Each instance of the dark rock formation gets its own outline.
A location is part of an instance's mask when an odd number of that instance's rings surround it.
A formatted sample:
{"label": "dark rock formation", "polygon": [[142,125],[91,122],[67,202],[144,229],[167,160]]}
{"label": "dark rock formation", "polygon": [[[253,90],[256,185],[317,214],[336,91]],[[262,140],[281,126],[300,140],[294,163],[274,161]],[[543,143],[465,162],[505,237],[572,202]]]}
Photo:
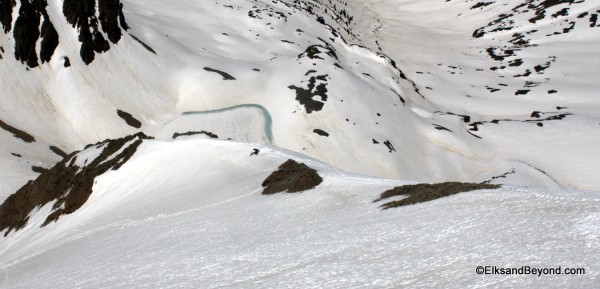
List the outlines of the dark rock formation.
{"label": "dark rock formation", "polygon": [[313,132],[319,135],[327,137],[330,136],[328,135],[330,134],[325,131],[321,129],[314,129]]}
{"label": "dark rock formation", "polygon": [[482,8],[489,5],[495,3],[493,2],[479,2],[470,8],[471,10],[479,8]]}
{"label": "dark rock formation", "polygon": [[11,30],[12,20],[12,11],[16,4],[15,0],[2,0],[0,3],[0,23],[2,26],[5,33],[7,33]]}
{"label": "dark rock formation", "polygon": [[[95,59],[95,53],[101,53],[110,49],[110,45],[99,28],[99,23],[103,31],[111,42],[116,43],[120,40],[122,35],[121,28],[128,29],[122,11],[123,7],[119,0],[63,0],[63,12],[68,22],[79,31],[79,40],[81,44],[80,54],[83,60],[87,65]],[[48,16],[47,9],[47,0],[20,0],[20,8],[15,22],[13,34],[15,42],[15,58],[32,68],[39,66],[39,60],[43,63],[50,61],[59,43],[59,36]],[[16,5],[16,0],[0,1],[0,22],[5,33],[10,33],[13,16],[13,9]],[[41,37],[39,59],[36,53],[36,46]],[[96,7],[98,7],[98,18],[96,18]]]}
{"label": "dark rock formation", "polygon": [[32,166],[31,168],[33,172],[40,173],[40,174],[45,172],[48,171],[47,169],[42,167],[36,166]]}
{"label": "dark rock formation", "polygon": [[52,152],[64,158],[68,157],[68,154],[64,152],[64,151],[59,148],[55,146],[51,146],[49,147]]}
{"label": "dark rock formation", "polygon": [[54,201],[52,211],[41,227],[58,220],[60,216],[73,213],[85,203],[91,194],[95,178],[110,170],[117,170],[135,153],[138,146],[148,137],[141,133],[127,137],[114,140],[107,140],[95,145],[96,149],[102,149],[100,155],[82,167],[75,165],[75,161],[78,157],[77,152],[73,153],[50,169],[43,172],[35,181],[30,181],[14,194],[8,197],[0,207],[0,231],[7,229],[5,236],[13,230],[18,230],[24,227],[29,219],[29,215],[33,210]]}
{"label": "dark rock formation", "polygon": [[400,186],[386,191],[381,194],[380,198],[373,202],[377,202],[394,196],[406,196],[406,198],[400,200],[388,202],[380,206],[385,209],[421,203],[449,196],[463,192],[486,189],[495,189],[500,188],[500,185],[452,182],[445,182],[447,183],[429,184],[421,184]]}
{"label": "dark rock formation", "polygon": [[331,47],[320,45],[311,45],[302,53],[298,55],[298,59],[306,58],[311,59],[317,59],[324,60],[324,59],[325,58],[321,57],[324,53],[325,54],[332,58],[336,60],[338,60],[337,54],[335,52]]}
{"label": "dark rock formation", "polygon": [[15,23],[14,32],[13,31],[15,42],[15,58],[20,61],[27,64],[31,68],[39,66],[36,51],[36,44],[40,35],[39,26],[40,28],[40,12],[37,6],[27,1],[21,1],[21,5],[18,17]]}
{"label": "dark rock formation", "polygon": [[111,47],[98,28],[98,20],[95,15],[96,13],[96,6],[95,0],[65,0],[63,3],[63,12],[68,22],[79,30],[79,35],[78,40],[81,42],[80,55],[82,59],[86,64],[90,64],[95,58],[95,52],[100,53],[106,52]]}
{"label": "dark rock formation", "polygon": [[175,139],[181,136],[189,136],[194,135],[203,134],[211,138],[217,139],[218,137],[218,135],[214,134],[214,133],[202,130],[203,131],[190,131],[183,133],[179,133],[177,132],[173,134],[172,139]]}
{"label": "dark rock formation", "polygon": [[49,62],[59,44],[59,38],[58,34],[53,25],[45,15],[44,20],[42,24],[40,37],[42,37],[40,56],[42,63]]}
{"label": "dark rock formation", "polygon": [[133,34],[129,34],[134,40],[142,45],[145,49],[154,54],[157,54],[157,52],[151,47],[134,35]]}
{"label": "dark rock formation", "polygon": [[262,194],[265,195],[273,194],[283,192],[293,193],[312,189],[319,185],[324,180],[318,175],[317,171],[309,167],[303,163],[299,163],[291,159],[290,159],[279,166],[278,170],[274,172],[265,179],[262,184],[264,188]]}
{"label": "dark rock formation", "polygon": [[[318,76],[313,76],[309,79],[307,88],[304,88],[293,85],[288,86],[288,88],[296,91],[296,99],[300,104],[304,106],[307,113],[309,114],[315,111],[320,111],[323,109],[324,105],[328,98],[327,79],[328,75],[320,75]],[[317,101],[316,97],[321,98]]]}
{"label": "dark rock formation", "polygon": [[388,140],[387,140],[385,141],[384,142],[384,143],[389,150],[390,154],[391,153],[396,151],[392,143]]}
{"label": "dark rock formation", "polygon": [[129,113],[121,110],[117,110],[117,112],[118,116],[122,118],[129,126],[136,128],[141,128],[142,124],[140,121],[135,118]]}
{"label": "dark rock formation", "polygon": [[124,17],[122,13],[122,5],[119,0],[98,0],[99,19],[103,31],[107,34],[108,38],[112,43],[116,43],[120,40],[122,35],[121,30],[119,26],[119,22],[121,19],[121,27],[127,31],[127,25],[124,21]]}
{"label": "dark rock formation", "polygon": [[[59,36],[49,18],[46,10],[47,0],[22,1],[20,5],[19,14],[15,22],[13,34],[15,41],[15,58],[33,68],[39,65],[36,53],[36,44],[40,38],[42,38],[39,57],[43,63],[49,61],[58,45],[59,41]],[[6,14],[1,16],[2,20],[8,21],[12,19],[12,8],[9,10],[3,10],[9,7],[10,2],[4,3],[3,1],[1,14]],[[8,33],[10,29],[10,23],[7,24],[3,23],[5,33]],[[42,24],[40,31],[40,23]]]}
{"label": "dark rock formation", "polygon": [[236,78],[235,78],[229,74],[225,72],[208,67],[206,67],[202,68],[206,71],[211,72],[217,73],[223,77],[223,80],[236,80]]}
{"label": "dark rock formation", "polygon": [[36,140],[34,137],[27,133],[14,127],[7,124],[1,120],[0,121],[0,128],[1,128],[13,134],[13,136],[22,140],[28,143],[35,142]]}

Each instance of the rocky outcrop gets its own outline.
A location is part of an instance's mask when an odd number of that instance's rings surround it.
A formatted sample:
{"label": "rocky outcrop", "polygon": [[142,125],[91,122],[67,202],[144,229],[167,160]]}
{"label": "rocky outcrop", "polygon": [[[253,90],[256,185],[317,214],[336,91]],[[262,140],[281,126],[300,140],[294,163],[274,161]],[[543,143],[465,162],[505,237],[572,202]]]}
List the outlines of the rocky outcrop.
{"label": "rocky outcrop", "polygon": [[55,50],[58,46],[59,42],[59,36],[56,30],[50,21],[45,17],[41,28],[40,35],[42,38],[40,54],[40,59],[43,64],[50,61],[53,55]]}
{"label": "rocky outcrop", "polygon": [[[35,67],[39,65],[39,60],[43,63],[50,60],[59,42],[57,33],[52,23],[49,18],[46,10],[47,4],[47,0],[35,0],[33,1],[21,1],[19,10],[19,14],[15,22],[13,34],[15,41],[15,58],[31,67]],[[40,49],[39,59],[36,53],[36,45],[40,38],[42,38]],[[10,26],[4,26],[5,31],[10,30]]]}
{"label": "rocky outcrop", "polygon": [[18,138],[27,143],[31,143],[36,141],[35,137],[34,137],[26,132],[16,128],[8,124],[1,120],[0,121],[0,128],[12,134],[16,138]]}
{"label": "rocky outcrop", "polygon": [[95,53],[102,53],[110,50],[110,45],[99,28],[106,33],[108,38],[111,42],[116,44],[121,38],[122,34],[119,25],[126,30],[127,28],[122,11],[122,5],[119,0],[88,0],[64,0],[63,5],[63,12],[67,20],[74,28],[78,28],[79,34],[79,40],[81,43],[80,55],[82,59],[86,64],[90,64],[95,58]]}
{"label": "rocky outcrop", "polygon": [[[86,157],[78,152],[72,153],[48,170],[42,172],[37,179],[30,181],[14,194],[8,197],[0,207],[0,232],[6,230],[4,237],[12,231],[21,229],[27,224],[31,212],[35,209],[53,202],[52,210],[43,223],[42,227],[57,220],[63,215],[71,214],[85,204],[91,194],[95,179],[110,170],[117,170],[133,156],[139,146],[147,136],[141,133],[118,139],[110,140],[86,147],[87,150],[102,150],[97,157],[77,162],[78,158]],[[85,165],[76,165],[81,163]]]}
{"label": "rocky outcrop", "polygon": [[122,35],[121,28],[127,31],[128,27],[126,24],[122,9],[123,9],[123,4],[118,0],[98,0],[99,19],[103,31],[107,34],[108,38],[112,43],[116,43],[120,40]]}
{"label": "rocky outcrop", "polygon": [[319,175],[316,170],[309,167],[303,163],[299,163],[291,159],[290,159],[279,166],[278,170],[274,172],[265,179],[262,184],[264,188],[262,195],[268,195],[283,192],[294,193],[312,189],[321,184],[323,180]]}
{"label": "rocky outcrop", "polygon": [[12,22],[12,11],[14,7],[16,4],[15,0],[4,0],[0,2],[0,23],[2,26],[5,33],[7,33],[11,30]]}
{"label": "rocky outcrop", "polygon": [[139,120],[134,117],[129,113],[121,110],[117,110],[117,112],[118,116],[122,118],[129,126],[136,128],[141,128],[142,124]]}
{"label": "rocky outcrop", "polygon": [[[108,40],[113,43],[118,43],[122,36],[122,29],[128,29],[122,10],[123,6],[120,0],[63,0],[63,13],[69,23],[78,30],[78,38],[81,43],[80,55],[85,64],[90,64],[95,58],[95,54],[108,51],[110,47]],[[49,62],[59,44],[59,35],[49,17],[46,9],[48,5],[47,0],[20,0],[19,10],[15,23],[13,33],[15,44],[15,58],[31,68],[36,67],[41,63]],[[13,11],[17,1],[0,1],[0,23],[5,33],[9,33],[12,29]],[[39,56],[36,52],[36,47],[41,39]]]}
{"label": "rocky outcrop", "polygon": [[381,194],[380,198],[373,202],[376,202],[396,196],[405,196],[405,198],[399,200],[387,202],[380,207],[386,209],[415,204],[430,201],[464,192],[487,189],[495,189],[500,188],[500,185],[488,184],[467,183],[455,182],[444,182],[446,183],[428,184],[421,184],[400,186],[386,191]]}
{"label": "rocky outcrop", "polygon": [[172,139],[175,139],[182,136],[187,136],[198,135],[203,134],[211,138],[215,139],[219,138],[217,137],[219,136],[211,132],[202,130],[203,131],[190,131],[183,133],[175,132],[172,137]]}

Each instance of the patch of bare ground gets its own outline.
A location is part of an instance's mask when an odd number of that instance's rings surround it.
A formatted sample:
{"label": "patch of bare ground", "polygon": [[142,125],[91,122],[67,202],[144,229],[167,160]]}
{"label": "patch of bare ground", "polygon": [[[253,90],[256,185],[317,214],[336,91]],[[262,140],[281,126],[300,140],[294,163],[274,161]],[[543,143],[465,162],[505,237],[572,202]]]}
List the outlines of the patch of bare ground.
{"label": "patch of bare ground", "polygon": [[283,192],[292,193],[299,192],[315,188],[317,186],[322,183],[323,179],[319,175],[315,169],[309,167],[303,163],[299,163],[291,159],[289,159],[277,168],[279,169],[274,172],[265,179],[262,184],[264,188],[262,195],[268,195]]}
{"label": "patch of bare ground", "polygon": [[139,146],[147,136],[141,133],[114,140],[106,140],[95,145],[97,149],[102,149],[100,155],[80,168],[74,163],[79,155],[75,152],[69,155],[50,169],[41,173],[36,180],[30,181],[14,194],[8,197],[0,207],[0,232],[8,229],[3,236],[7,236],[13,230],[17,231],[25,226],[29,220],[29,216],[32,211],[54,201],[52,211],[43,223],[42,227],[56,221],[63,215],[71,214],[85,204],[91,194],[95,178],[110,170],[117,170],[133,156]]}
{"label": "patch of bare ground", "polygon": [[487,189],[497,189],[501,187],[501,185],[473,183],[450,182],[431,184],[424,184],[406,185],[393,188],[382,193],[379,198],[373,202],[377,202],[396,196],[406,196],[404,199],[384,203],[381,207],[384,209],[416,204],[430,201],[464,192]]}

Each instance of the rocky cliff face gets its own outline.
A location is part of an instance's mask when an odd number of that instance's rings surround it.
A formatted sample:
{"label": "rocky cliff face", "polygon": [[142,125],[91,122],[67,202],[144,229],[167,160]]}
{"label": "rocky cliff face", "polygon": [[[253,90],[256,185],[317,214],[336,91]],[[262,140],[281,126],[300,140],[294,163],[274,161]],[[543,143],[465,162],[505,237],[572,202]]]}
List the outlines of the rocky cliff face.
{"label": "rocky cliff face", "polygon": [[[32,68],[44,63],[50,61],[59,43],[60,36],[55,29],[46,9],[48,4],[46,0],[20,0],[17,9],[17,2],[13,0],[0,2],[0,22],[5,33],[13,32],[15,49],[15,58],[28,66]],[[123,6],[120,0],[64,0],[63,5],[63,15],[72,26],[78,30],[78,39],[81,43],[80,56],[85,63],[89,64],[94,61],[96,53],[103,53],[110,49],[109,41],[115,44],[121,40],[122,30],[128,29],[122,10]],[[15,19],[13,28],[13,14],[18,9]],[[39,44],[39,56],[36,48]]]}

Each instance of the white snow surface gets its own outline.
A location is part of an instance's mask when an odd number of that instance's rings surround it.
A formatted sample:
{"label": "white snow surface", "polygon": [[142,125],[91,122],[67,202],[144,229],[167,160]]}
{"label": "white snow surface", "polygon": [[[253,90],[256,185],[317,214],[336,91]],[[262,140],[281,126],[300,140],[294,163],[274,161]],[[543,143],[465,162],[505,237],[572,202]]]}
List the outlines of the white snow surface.
{"label": "white snow surface", "polygon": [[[599,278],[598,253],[598,214],[600,202],[597,192],[575,191],[507,186],[499,190],[475,191],[412,206],[383,210],[374,201],[382,191],[407,182],[373,178],[344,172],[301,155],[262,146],[192,137],[170,141],[145,141],[134,156],[118,170],[107,173],[98,178],[89,201],[79,210],[42,229],[38,228],[49,212],[50,204],[31,215],[31,220],[25,228],[0,240],[0,287],[5,288],[158,288],[304,288],[327,287],[345,288],[452,287],[595,287]],[[325,181],[316,188],[299,194],[261,195],[261,181],[288,157],[315,167]],[[477,275],[474,270],[480,265],[550,267],[584,267],[587,275],[560,276]],[[260,149],[259,155],[249,156],[255,147]]]}
{"label": "white snow surface", "polygon": [[[89,200],[78,210],[40,229],[53,204],[32,211],[27,227],[0,238],[0,288],[444,288],[551,287],[596,288],[600,282],[600,139],[599,30],[578,14],[600,10],[600,2],[589,0],[552,7],[541,22],[531,23],[532,12],[514,13],[511,30],[499,30],[474,39],[473,32],[509,12],[524,0],[498,0],[482,8],[471,9],[478,1],[448,0],[364,0],[356,1],[226,0],[208,1],[122,0],[129,29],[120,42],[87,66],[80,59],[77,32],[63,17],[61,0],[50,0],[47,11],[61,39],[51,62],[29,70],[15,59],[13,34],[0,33],[0,120],[37,138],[29,144],[0,128],[0,203],[37,175],[31,166],[49,168],[61,159],[49,146],[76,153],[76,165],[83,166],[99,156],[103,146],[83,146],[141,131],[157,139],[144,141],[132,158],[119,168],[97,177]],[[501,189],[467,192],[425,203],[385,210],[373,202],[383,191],[403,184],[443,181],[491,182],[504,185]],[[283,162],[291,158],[315,168],[325,181],[314,189],[296,194],[261,195],[261,182]],[[476,266],[585,268],[586,275],[477,275]],[[294,87],[306,89],[311,81],[327,88],[322,110],[310,112],[296,100]],[[485,49],[509,47],[515,33],[523,33],[536,45],[522,48],[502,61],[494,61]],[[127,125],[116,110],[128,112],[143,124],[139,130]],[[199,134],[172,139],[172,134],[203,130],[219,135],[218,141]],[[310,45],[320,45],[320,58],[310,59],[304,53]],[[568,26],[569,21],[579,21],[571,33],[551,34]],[[568,16],[550,17],[565,6],[571,8]],[[205,68],[223,71],[236,79],[231,81]],[[346,27],[340,9],[354,18]],[[131,34],[150,46],[157,54],[147,51]],[[533,68],[548,62],[552,65],[539,73]],[[73,66],[65,69],[62,56],[68,56]],[[315,15],[294,7],[312,7]],[[314,132],[315,128],[328,132],[327,138]],[[319,24],[316,16],[322,16],[327,25]],[[520,58],[522,66],[509,66]]]}

